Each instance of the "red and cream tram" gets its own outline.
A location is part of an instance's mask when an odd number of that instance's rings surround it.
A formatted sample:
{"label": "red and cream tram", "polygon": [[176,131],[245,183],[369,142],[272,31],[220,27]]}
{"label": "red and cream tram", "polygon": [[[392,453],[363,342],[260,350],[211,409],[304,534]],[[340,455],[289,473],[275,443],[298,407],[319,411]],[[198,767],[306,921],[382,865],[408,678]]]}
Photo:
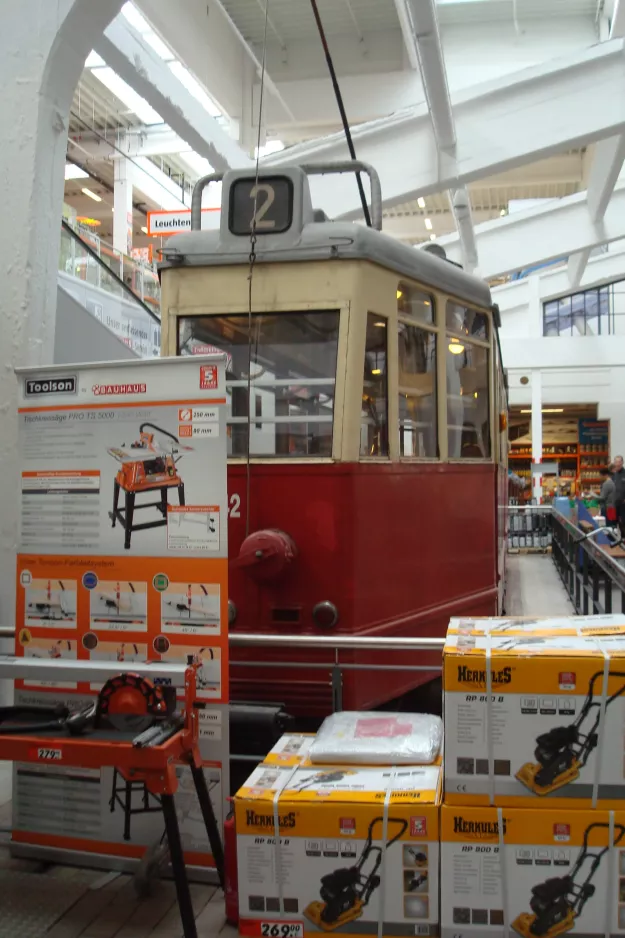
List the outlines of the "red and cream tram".
{"label": "red and cream tram", "polygon": [[[413,248],[362,224],[329,221],[312,207],[308,175],[327,171],[323,167],[290,168],[254,176],[247,171],[230,171],[223,178],[220,231],[192,231],[169,239],[161,266],[163,354],[187,354],[207,346],[226,351],[229,404],[230,596],[231,630],[268,633],[373,636],[443,636],[451,615],[497,615],[503,603],[507,472],[506,394],[497,338],[497,316],[487,284],[428,251]],[[326,672],[297,668],[237,669],[235,652],[232,679],[233,699],[283,701],[294,714],[328,713],[331,693]],[[350,671],[344,676],[343,701],[347,708],[369,708],[395,698],[431,677],[433,672]],[[307,660],[311,652],[293,650],[257,652],[267,660]],[[250,310],[248,288],[250,232],[256,210],[256,239]],[[203,185],[219,176],[200,181],[194,199],[197,218]],[[382,220],[378,199],[371,206],[375,224]],[[372,660],[360,651],[351,660]]]}

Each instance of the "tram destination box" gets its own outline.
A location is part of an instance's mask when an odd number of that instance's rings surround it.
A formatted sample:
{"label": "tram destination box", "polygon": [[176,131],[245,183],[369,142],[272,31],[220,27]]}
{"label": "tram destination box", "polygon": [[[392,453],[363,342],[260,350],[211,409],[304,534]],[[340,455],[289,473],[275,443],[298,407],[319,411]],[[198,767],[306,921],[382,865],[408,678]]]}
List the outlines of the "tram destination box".
{"label": "tram destination box", "polygon": [[625,811],[559,808],[548,812],[533,808],[485,808],[444,804],[441,810],[440,830],[441,868],[441,938],[503,938],[507,936],[535,936],[578,935],[586,938],[625,935]]}
{"label": "tram destination box", "polygon": [[444,648],[443,667],[445,746],[445,800],[448,804],[523,806],[551,809],[555,806],[621,808],[625,793],[625,616],[601,616],[539,621],[507,620],[474,620],[463,620],[462,629],[450,627]]}
{"label": "tram destination box", "polygon": [[257,767],[235,798],[237,841],[240,934],[252,938],[290,938],[323,932],[367,936],[378,936],[378,920],[383,922],[382,934],[387,938],[411,935],[438,936],[439,848],[439,818],[442,769],[438,766],[369,767],[359,766],[289,766],[264,764]]}

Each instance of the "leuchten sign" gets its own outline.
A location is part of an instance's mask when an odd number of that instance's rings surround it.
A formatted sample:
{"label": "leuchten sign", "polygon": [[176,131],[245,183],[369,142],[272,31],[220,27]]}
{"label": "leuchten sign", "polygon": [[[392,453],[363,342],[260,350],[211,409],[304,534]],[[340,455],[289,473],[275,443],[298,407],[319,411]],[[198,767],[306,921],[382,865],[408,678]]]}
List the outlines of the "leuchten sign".
{"label": "leuchten sign", "polygon": [[[157,211],[149,212],[147,216],[147,227],[149,236],[160,235],[168,235],[191,230],[191,211],[182,209],[174,211]],[[217,229],[219,226],[220,208],[203,208],[202,213],[202,229]]]}

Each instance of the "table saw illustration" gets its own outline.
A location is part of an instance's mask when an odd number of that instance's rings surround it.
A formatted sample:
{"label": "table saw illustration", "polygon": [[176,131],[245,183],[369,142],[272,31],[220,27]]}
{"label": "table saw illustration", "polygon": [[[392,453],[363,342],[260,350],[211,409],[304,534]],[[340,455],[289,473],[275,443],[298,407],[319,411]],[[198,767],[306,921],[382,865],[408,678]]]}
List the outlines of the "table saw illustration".
{"label": "table saw illustration", "polygon": [[90,604],[91,628],[100,630],[110,628],[129,631],[145,631],[147,627],[147,588],[145,583],[135,583],[131,581],[99,581],[97,587],[90,592]]}
{"label": "table saw illustration", "polygon": [[76,628],[76,581],[45,579],[35,579],[25,588],[25,625],[47,627],[52,625],[62,628]]}
{"label": "table saw illustration", "polygon": [[220,588],[218,584],[194,584],[170,583],[167,589],[161,595],[161,624],[164,632],[188,632],[190,625],[204,632],[220,633]]}
{"label": "table saw illustration", "polygon": [[[130,549],[133,532],[167,525],[168,493],[170,489],[177,488],[179,504],[185,506],[185,495],[184,484],[177,465],[184,453],[193,451],[192,447],[180,443],[179,439],[168,431],[152,423],[142,423],[139,428],[139,438],[128,446],[123,442],[120,447],[108,447],[108,452],[120,465],[114,481],[113,508],[109,514],[114,528],[118,521],[125,531],[124,548]],[[138,524],[134,524],[134,513],[140,509],[155,509],[162,515],[158,519]],[[158,501],[151,501],[138,504],[136,498],[143,493],[156,493],[160,496]],[[120,494],[123,490],[124,496],[124,508],[119,507]]]}
{"label": "table saw illustration", "polygon": [[[198,698],[205,699],[213,699],[220,696],[221,688],[221,649],[204,646],[192,652],[192,661],[196,669],[196,681]],[[191,649],[186,645],[175,645],[171,644],[163,656],[163,660],[179,663],[184,663],[188,661]]]}

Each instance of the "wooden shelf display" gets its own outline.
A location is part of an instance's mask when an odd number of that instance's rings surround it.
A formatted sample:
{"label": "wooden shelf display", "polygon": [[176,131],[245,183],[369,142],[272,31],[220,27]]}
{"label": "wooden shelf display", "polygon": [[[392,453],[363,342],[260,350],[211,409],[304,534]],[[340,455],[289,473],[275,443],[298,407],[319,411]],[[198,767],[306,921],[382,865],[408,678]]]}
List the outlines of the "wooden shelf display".
{"label": "wooden shelf display", "polygon": [[[607,463],[609,456],[609,422],[582,419],[552,420],[546,419],[543,423],[542,461],[548,463],[558,462],[558,475],[545,475],[542,486],[548,491],[571,486],[570,494],[579,494],[590,488],[598,489],[603,479],[599,472]],[[532,450],[530,434],[526,434],[523,438],[512,442],[509,457],[511,468],[520,477],[531,481]],[[531,498],[531,491],[525,494]]]}

